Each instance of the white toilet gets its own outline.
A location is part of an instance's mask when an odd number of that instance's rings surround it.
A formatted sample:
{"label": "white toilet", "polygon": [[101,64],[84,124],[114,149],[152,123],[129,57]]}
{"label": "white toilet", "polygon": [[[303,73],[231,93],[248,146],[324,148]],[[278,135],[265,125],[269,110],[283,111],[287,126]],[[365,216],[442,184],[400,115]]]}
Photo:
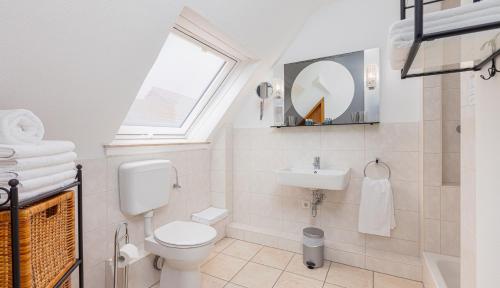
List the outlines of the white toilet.
{"label": "white toilet", "polygon": [[209,255],[217,236],[216,230],[211,226],[188,221],[174,221],[152,231],[151,219],[153,210],[167,205],[172,187],[171,179],[172,165],[169,160],[150,160],[121,164],[119,171],[120,193],[120,205],[123,212],[129,215],[136,215],[145,213],[145,249],[153,254],[163,257],[165,261],[161,273],[160,288],[201,288],[200,266]]}
{"label": "white toilet", "polygon": [[145,249],[165,259],[164,265],[162,269],[160,283],[161,288],[201,288],[201,279],[200,266],[209,255],[217,234],[215,229],[207,225],[191,222],[176,221],[165,225],[155,230],[153,236],[147,238],[145,242]]}

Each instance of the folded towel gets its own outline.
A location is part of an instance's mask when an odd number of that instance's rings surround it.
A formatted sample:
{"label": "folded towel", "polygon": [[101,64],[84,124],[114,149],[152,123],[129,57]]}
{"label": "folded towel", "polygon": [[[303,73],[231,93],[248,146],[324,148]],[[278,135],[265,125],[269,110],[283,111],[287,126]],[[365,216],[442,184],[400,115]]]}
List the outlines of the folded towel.
{"label": "folded towel", "polygon": [[[38,189],[56,184],[66,180],[72,179],[74,181],[76,174],[76,170],[71,170],[63,172],[47,176],[40,177],[27,180],[20,180],[18,187],[19,187],[18,191],[21,193]],[[0,181],[0,187],[8,187],[8,181]]]}
{"label": "folded towel", "polygon": [[35,157],[15,159],[16,158],[8,159],[4,159],[0,158],[0,172],[7,172],[27,170],[59,165],[75,161],[77,158],[77,154],[74,152],[64,152],[66,153],[57,154],[46,156]]}
{"label": "folded towel", "polygon": [[43,141],[38,144],[28,145],[14,145],[0,144],[0,158],[9,159],[16,159],[23,158],[44,156],[58,154],[68,152],[72,152],[75,148],[74,143],[67,141],[50,141],[46,140],[48,141]]}
{"label": "folded towel", "polygon": [[393,195],[391,185],[389,179],[372,179],[365,176],[362,186],[361,201],[359,213],[359,219],[358,228],[359,232],[364,233],[388,237],[390,237],[390,230],[396,227],[394,212]]}
{"label": "folded towel", "polygon": [[[424,14],[424,33],[426,34],[467,27],[500,21],[500,1],[496,0],[483,0],[483,1],[445,10]],[[414,19],[407,19],[396,22],[391,26],[389,34],[389,45],[391,61],[391,65],[393,69],[401,69],[405,62],[410,48],[414,39]],[[462,41],[466,40],[477,41],[476,37],[470,37],[466,39],[462,37]],[[422,61],[419,52],[418,58],[415,62],[417,63]],[[496,34],[494,30],[492,35]]]}
{"label": "folded towel", "polygon": [[44,135],[44,126],[40,119],[29,110],[21,109],[16,109],[14,110],[0,110],[0,143],[5,144],[35,144],[40,143]]}
{"label": "folded towel", "polygon": [[17,179],[21,181],[24,180],[28,180],[41,177],[48,176],[60,173],[67,171],[73,171],[76,166],[74,162],[69,162],[64,164],[34,169],[26,170],[18,170],[4,171],[0,171],[0,182],[6,183],[12,179]]}
{"label": "folded towel", "polygon": [[[61,188],[66,186],[69,185],[75,181],[75,179],[67,179],[52,185],[46,186],[29,191],[26,191],[22,193],[19,193],[19,199],[20,201],[33,198],[47,192]],[[7,199],[7,195],[4,191],[0,190],[0,203],[2,203]]]}

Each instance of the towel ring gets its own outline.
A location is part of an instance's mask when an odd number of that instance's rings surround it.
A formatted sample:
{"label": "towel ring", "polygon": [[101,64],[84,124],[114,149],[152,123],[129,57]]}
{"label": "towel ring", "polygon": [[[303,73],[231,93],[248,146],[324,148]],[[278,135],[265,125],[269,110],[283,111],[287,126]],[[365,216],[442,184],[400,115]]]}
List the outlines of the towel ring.
{"label": "towel ring", "polygon": [[371,161],[367,163],[364,169],[364,176],[367,177],[366,171],[368,167],[372,164],[380,165],[384,166],[387,170],[388,171],[388,175],[387,179],[390,179],[391,177],[391,171],[390,167],[386,163],[381,161],[377,158],[376,159],[376,160]]}

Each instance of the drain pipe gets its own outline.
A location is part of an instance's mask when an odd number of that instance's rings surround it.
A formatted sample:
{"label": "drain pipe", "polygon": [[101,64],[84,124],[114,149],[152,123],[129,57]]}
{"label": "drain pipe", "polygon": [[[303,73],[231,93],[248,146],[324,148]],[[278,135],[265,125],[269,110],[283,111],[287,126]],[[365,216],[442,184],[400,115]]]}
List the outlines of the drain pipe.
{"label": "drain pipe", "polygon": [[145,213],[144,216],[144,233],[146,239],[152,235],[153,235],[153,226],[152,219],[154,215],[154,211],[152,210],[150,211]]}

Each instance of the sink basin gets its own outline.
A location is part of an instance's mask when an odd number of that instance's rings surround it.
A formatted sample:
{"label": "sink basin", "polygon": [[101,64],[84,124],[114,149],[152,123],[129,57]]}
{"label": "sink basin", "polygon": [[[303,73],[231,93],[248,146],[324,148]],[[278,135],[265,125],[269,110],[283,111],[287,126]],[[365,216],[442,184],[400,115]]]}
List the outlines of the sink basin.
{"label": "sink basin", "polygon": [[344,190],[348,185],[350,178],[350,169],[321,169],[317,170],[311,169],[299,169],[293,168],[291,169],[284,169],[276,171],[277,175],[277,182],[282,185],[292,186],[313,189],[340,190]]}

